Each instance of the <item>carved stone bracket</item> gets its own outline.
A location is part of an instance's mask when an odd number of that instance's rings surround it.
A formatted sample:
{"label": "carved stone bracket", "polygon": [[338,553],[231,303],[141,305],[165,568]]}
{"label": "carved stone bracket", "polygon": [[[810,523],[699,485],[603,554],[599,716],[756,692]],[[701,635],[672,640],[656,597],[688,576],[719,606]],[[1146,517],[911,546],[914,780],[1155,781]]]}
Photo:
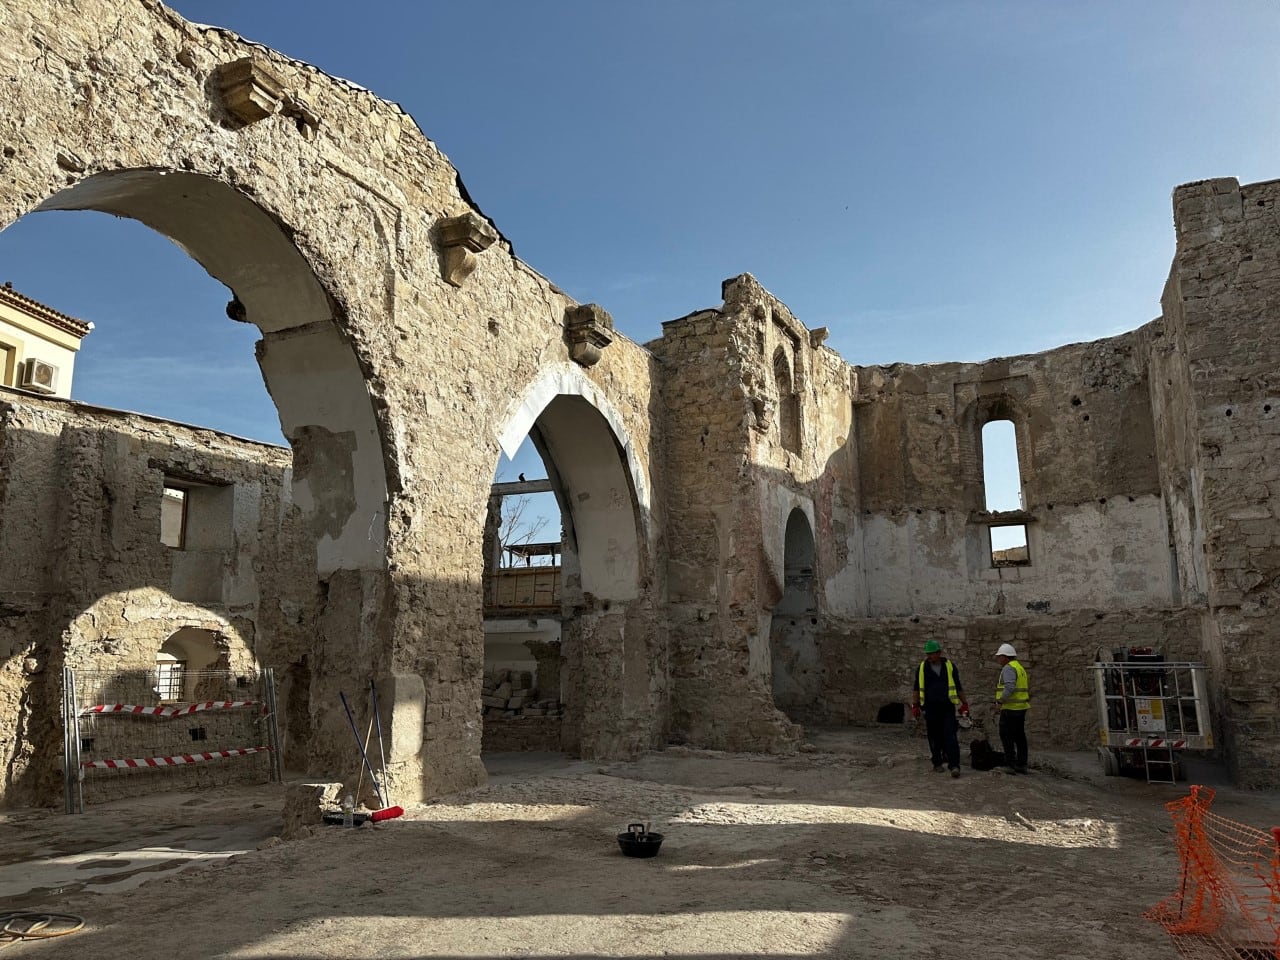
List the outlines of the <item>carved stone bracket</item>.
{"label": "carved stone bracket", "polygon": [[247,57],[218,66],[216,72],[216,82],[226,109],[241,122],[247,125],[271,116],[279,106],[283,95],[284,84],[259,61],[252,57]]}
{"label": "carved stone bracket", "polygon": [[565,338],[570,350],[571,359],[585,367],[590,367],[600,360],[603,349],[613,341],[613,322],[610,314],[597,304],[584,304],[568,307],[565,314]]}
{"label": "carved stone bracket", "polygon": [[441,220],[438,226],[438,237],[443,248],[443,278],[450,284],[457,287],[473,272],[478,262],[474,254],[484,250],[495,242],[498,236],[496,231],[487,221],[470,211],[462,215]]}

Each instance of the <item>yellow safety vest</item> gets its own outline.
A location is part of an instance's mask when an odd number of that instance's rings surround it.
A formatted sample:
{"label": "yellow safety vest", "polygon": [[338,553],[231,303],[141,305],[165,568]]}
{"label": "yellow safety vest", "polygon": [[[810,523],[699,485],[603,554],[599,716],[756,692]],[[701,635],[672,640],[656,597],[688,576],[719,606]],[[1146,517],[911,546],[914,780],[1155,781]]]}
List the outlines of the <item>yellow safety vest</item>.
{"label": "yellow safety vest", "polygon": [[[943,663],[945,664],[949,699],[955,705],[960,705],[961,701],[956,688],[953,665],[950,660],[944,658]],[[925,670],[928,660],[921,661],[918,673],[917,690],[917,698],[920,705],[924,706]]]}
{"label": "yellow safety vest", "polygon": [[1013,668],[1016,676],[1015,688],[1008,701],[1002,701],[1004,684],[999,682],[996,691],[995,698],[998,705],[1005,710],[1025,710],[1029,709],[1030,702],[1028,677],[1025,669],[1017,659],[1010,659],[1007,665]]}

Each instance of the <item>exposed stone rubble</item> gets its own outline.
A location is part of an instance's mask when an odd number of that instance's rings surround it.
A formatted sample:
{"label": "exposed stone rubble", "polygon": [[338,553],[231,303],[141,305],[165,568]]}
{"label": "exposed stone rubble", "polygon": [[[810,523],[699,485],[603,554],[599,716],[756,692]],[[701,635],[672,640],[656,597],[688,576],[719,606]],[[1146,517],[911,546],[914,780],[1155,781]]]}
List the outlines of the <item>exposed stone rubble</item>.
{"label": "exposed stone rubble", "polygon": [[533,686],[533,674],[529,671],[498,670],[486,674],[483,682],[481,700],[484,710],[483,714],[485,718],[501,717],[505,718],[559,716],[563,710],[559,699],[539,699],[539,690]]}

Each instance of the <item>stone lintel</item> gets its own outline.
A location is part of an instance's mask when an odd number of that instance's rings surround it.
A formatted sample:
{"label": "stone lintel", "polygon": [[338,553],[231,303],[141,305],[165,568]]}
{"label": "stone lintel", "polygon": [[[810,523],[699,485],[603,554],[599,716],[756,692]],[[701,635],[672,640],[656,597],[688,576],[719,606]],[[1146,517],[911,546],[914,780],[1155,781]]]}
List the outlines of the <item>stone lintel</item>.
{"label": "stone lintel", "polygon": [[281,80],[254,57],[245,57],[222,65],[217,68],[217,85],[227,110],[240,121],[247,125],[270,116],[276,111],[282,99],[284,86]]}
{"label": "stone lintel", "polygon": [[498,236],[497,231],[485,220],[471,210],[461,215],[442,219],[438,224],[437,235],[443,248],[443,278],[451,285],[458,286],[473,272],[478,262],[474,254],[484,250],[494,243]]}
{"label": "stone lintel", "polygon": [[611,316],[605,309],[596,303],[569,306],[565,313],[565,339],[569,346],[571,358],[584,367],[590,367],[600,360],[603,349],[613,341],[613,324]]}

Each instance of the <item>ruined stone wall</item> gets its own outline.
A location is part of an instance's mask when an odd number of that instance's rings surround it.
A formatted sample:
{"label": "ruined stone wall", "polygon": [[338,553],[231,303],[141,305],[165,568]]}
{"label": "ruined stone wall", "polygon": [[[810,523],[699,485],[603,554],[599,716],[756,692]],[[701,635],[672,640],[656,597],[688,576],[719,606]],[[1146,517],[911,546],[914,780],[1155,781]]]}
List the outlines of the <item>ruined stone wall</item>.
{"label": "ruined stone wall", "polygon": [[[1218,668],[1238,766],[1272,778],[1280,744],[1270,662],[1277,548],[1272,506],[1276,345],[1268,333],[1280,290],[1273,185],[1212,181],[1177,192],[1178,248],[1161,323],[1130,335],[982,364],[850,368],[748,276],[726,282],[723,306],[670,322],[649,351],[600,327],[584,340],[575,303],[523,263],[467,194],[449,161],[396,105],[224,31],[191,25],[156,2],[16,0],[0,7],[0,69],[10,95],[0,116],[0,227],[36,209],[93,209],[136,218],[175,239],[235,294],[229,311],[263,331],[258,358],[295,457],[290,496],[308,543],[289,570],[318,584],[315,606],[260,608],[251,633],[239,613],[266,595],[238,569],[227,580],[228,624],[249,644],[278,643],[290,702],[308,705],[287,724],[316,775],[350,768],[339,690],[365,690],[372,677],[390,714],[390,762],[397,796],[433,795],[480,781],[483,524],[497,457],[533,429],[547,452],[575,533],[565,555],[564,741],[586,756],[619,756],[674,738],[709,746],[785,749],[797,736],[771,695],[775,608],[786,593],[786,524],[798,512],[814,533],[813,615],[784,641],[830,667],[829,615],[868,624],[930,617],[955,629],[996,616],[1016,634],[1062,618],[1126,616],[1156,642],[1181,644],[1165,610],[1207,596],[1204,647]],[[15,556],[4,588],[0,707],[17,713],[12,770],[33,770],[29,671],[50,671],[29,653],[95,604],[123,617],[110,591],[173,588],[173,572],[143,549],[149,512],[128,521],[102,500],[101,479],[127,475],[130,459],[96,427],[59,431],[51,460],[29,461],[11,439],[1,451],[7,528],[73,529],[62,556]],[[1020,437],[1030,566],[992,568],[982,507],[980,428],[992,417],[1011,416]],[[1075,683],[1078,655],[1038,649],[1034,667],[1048,690]],[[821,683],[833,717],[840,697],[863,697],[856,674]],[[58,508],[27,492],[51,481],[65,486]]]}
{"label": "ruined stone wall", "polygon": [[[774,654],[780,642],[793,652],[783,659],[799,663],[810,648],[824,591],[859,593],[861,577],[857,550],[856,483],[849,440],[852,415],[848,366],[822,343],[826,331],[810,332],[751,276],[744,275],[725,282],[723,306],[664,324],[663,339],[651,345],[663,363],[663,392],[667,413],[668,478],[670,483],[668,588],[673,629],[673,673],[677,736],[692,742],[732,748],[777,749],[791,743],[796,731],[775,709]],[[774,612],[788,594],[786,545],[789,518],[798,513],[813,540],[814,554],[799,592],[807,609],[780,619]]]}
{"label": "ruined stone wall", "polygon": [[[5,788],[0,800],[8,804],[46,802],[59,794],[61,671],[65,665],[87,674],[138,675],[148,692],[160,646],[181,630],[204,630],[210,640],[209,658],[198,666],[250,675],[260,666],[282,668],[309,649],[318,603],[310,543],[290,498],[288,450],[144,417],[5,390],[0,392],[0,448],[5,481],[0,487],[0,604],[5,611],[5,670],[0,673]],[[226,499],[225,547],[187,550],[164,545],[160,536],[161,495],[166,480],[197,485]],[[168,775],[162,771],[149,781],[130,782],[129,789],[152,789]],[[230,767],[200,777],[236,777],[240,770]],[[293,748],[296,761],[305,762],[306,743]],[[204,569],[200,579],[184,574],[194,564]]]}
{"label": "ruined stone wall", "polygon": [[[1138,608],[1171,604],[1173,587],[1148,385],[1145,337],[1131,334],[1092,343],[1070,345],[1041,354],[967,364],[858,368],[857,437],[862,486],[863,547],[870,615],[977,615],[1114,606]],[[987,538],[991,516],[985,510],[980,430],[990,419],[1012,419],[1018,440],[1024,508],[1002,519],[1025,523],[1031,558],[1028,566],[993,568]],[[832,605],[837,613],[857,613],[856,609]]]}
{"label": "ruined stone wall", "polygon": [[[1168,431],[1178,439],[1169,452],[1169,486],[1179,492],[1182,505],[1178,515],[1181,581],[1188,585],[1205,584],[1209,612],[1203,622],[1205,655],[1215,669],[1220,731],[1237,782],[1270,787],[1280,779],[1280,670],[1275,656],[1280,640],[1275,611],[1280,607],[1280,429],[1280,341],[1275,330],[1280,310],[1280,180],[1242,186],[1233,179],[1217,179],[1178,187],[1173,198],[1178,247],[1162,305],[1178,360],[1169,360],[1170,370],[1187,374],[1166,377],[1166,386],[1177,401],[1170,408]],[[1202,546],[1203,568],[1195,547]]]}
{"label": "ruined stone wall", "polygon": [[504,432],[549,373],[566,391],[612,411],[611,429],[634,482],[617,505],[637,516],[644,557],[623,617],[613,608],[602,631],[582,620],[583,664],[608,662],[591,650],[623,639],[629,669],[597,678],[606,688],[576,727],[592,752],[604,753],[660,738],[665,722],[665,651],[655,611],[662,525],[654,505],[662,501],[650,356],[619,335],[590,370],[571,361],[564,323],[572,300],[522,263],[476,208],[447,159],[402,110],[357,87],[221,30],[189,24],[158,3],[94,0],[74,7],[48,0],[21,0],[0,7],[0,70],[12,95],[0,119],[0,226],[37,208],[94,209],[137,218],[175,239],[236,294],[231,311],[264,331],[258,357],[295,457],[294,499],[304,515],[323,598],[306,664],[296,661],[290,685],[307,683],[315,734],[309,764],[316,775],[349,769],[346,720],[336,703],[339,689],[364,689],[372,675],[391,711],[391,771],[399,796],[423,796],[480,781],[481,590],[483,514]]}
{"label": "ruined stone wall", "polygon": [[760,373],[765,361],[768,303],[757,282],[746,276],[724,282],[724,308],[701,311],[663,325],[663,338],[650,344],[662,367],[668,488],[666,588],[671,649],[672,735],[675,740],[726,749],[777,749],[793,742],[798,730],[775,709],[769,687],[768,613],[782,596],[780,550],[776,572],[768,566],[764,550],[762,495],[751,461],[752,433],[774,428],[776,394]]}

